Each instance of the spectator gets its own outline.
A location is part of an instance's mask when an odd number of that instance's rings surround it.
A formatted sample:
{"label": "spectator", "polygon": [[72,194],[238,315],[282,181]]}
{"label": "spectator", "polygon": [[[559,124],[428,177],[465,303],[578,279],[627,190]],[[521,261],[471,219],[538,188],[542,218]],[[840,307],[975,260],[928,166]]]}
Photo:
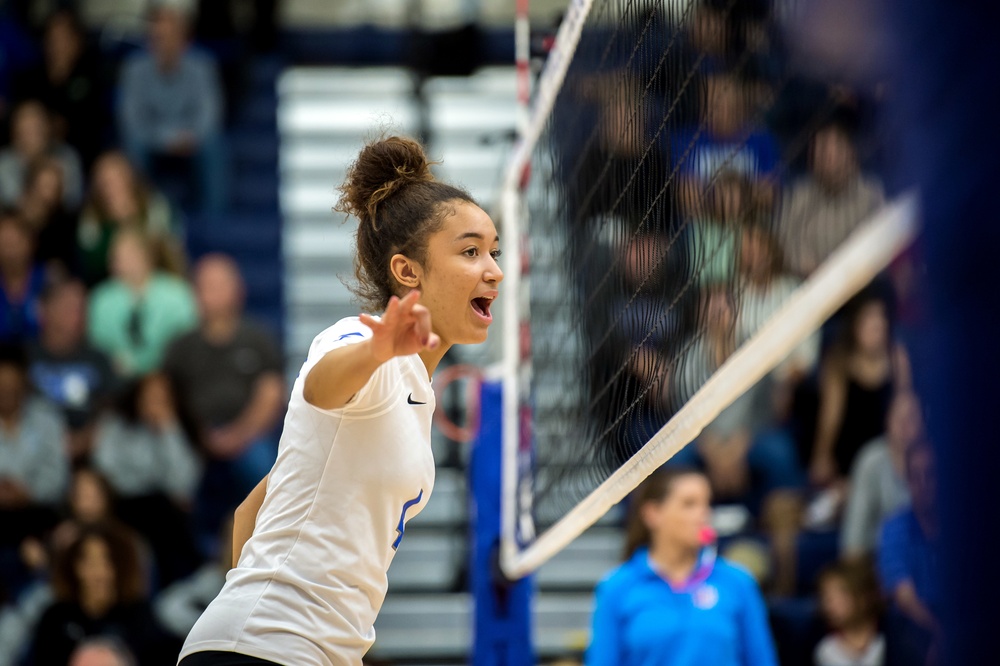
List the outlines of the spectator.
{"label": "spectator", "polygon": [[17,213],[0,211],[0,342],[23,342],[34,338],[38,332],[38,302],[45,283],[44,271],[33,262],[35,238],[29,229]]}
{"label": "spectator", "polygon": [[749,117],[749,96],[742,81],[735,75],[718,71],[705,79],[700,125],[679,133],[673,138],[671,151],[674,164],[679,167],[682,180],[682,202],[688,215],[695,217],[699,216],[706,187],[715,175],[725,170],[736,171],[753,184],[752,197],[755,206],[766,203],[770,197],[770,186],[765,179],[772,175],[779,158],[778,148],[774,137],[763,128],[756,126]]}
{"label": "spectator", "polygon": [[171,339],[195,325],[196,321],[195,302],[189,286],[179,278],[154,270],[149,242],[139,232],[123,231],[117,235],[111,247],[112,277],[94,289],[90,298],[88,318],[89,335],[94,345],[111,356],[115,368],[122,377],[133,377],[158,369],[165,347]]}
{"label": "spectator", "polygon": [[244,316],[244,285],[238,267],[231,258],[217,254],[204,257],[195,268],[194,281],[201,319],[199,327],[174,340],[166,353],[164,366],[190,411],[207,430],[204,444],[208,462],[200,496],[199,518],[205,521],[200,531],[213,536],[218,533],[221,522],[271,469],[278,448],[272,433],[284,408],[283,358],[272,336]]}
{"label": "spectator", "polygon": [[[778,427],[772,396],[774,378],[767,376],[747,391],[707,426],[694,444],[683,449],[672,459],[676,464],[704,466],[715,496],[729,500],[749,502],[754,509],[759,508],[765,497],[775,491],[795,488],[802,484],[802,475],[791,436]],[[714,287],[705,295],[703,321],[706,326],[679,360],[674,376],[675,406],[684,405],[736,349],[734,315],[729,292],[723,287]]]}
{"label": "spectator", "polygon": [[69,210],[79,206],[82,196],[83,178],[79,156],[73,148],[54,139],[47,109],[39,101],[29,100],[19,104],[13,111],[11,126],[11,146],[0,150],[0,204],[10,206],[16,204],[23,194],[27,173],[33,164],[43,159],[51,159],[58,163],[63,172],[63,204]]}
{"label": "spectator", "polygon": [[724,560],[716,559],[714,547],[705,545],[710,511],[710,489],[707,479],[697,472],[678,470],[658,471],[644,481],[634,494],[628,526],[626,551],[627,561],[598,584],[592,638],[585,662],[589,666],[611,665],[716,666],[767,666],[777,664],[763,600],[752,577]]}
{"label": "spectator", "polygon": [[848,307],[839,340],[824,357],[820,372],[819,410],[816,436],[809,471],[811,480],[818,486],[842,486],[861,446],[883,433],[890,399],[894,392],[908,390],[911,385],[909,358],[903,346],[893,341],[887,302],[874,291],[867,291],[855,298]]}
{"label": "spectator", "polygon": [[814,666],[884,666],[886,645],[884,636],[879,632],[879,619],[881,611],[881,601],[877,578],[871,565],[866,559],[847,562],[841,562],[828,566],[819,577],[819,590],[821,611],[831,632],[824,637],[817,646],[814,653]]}
{"label": "spectator", "polygon": [[41,294],[39,311],[40,333],[37,340],[28,346],[29,374],[34,387],[48,400],[62,409],[68,428],[70,456],[75,460],[90,454],[92,442],[92,427],[99,409],[109,402],[115,387],[115,381],[109,357],[86,340],[86,317],[87,295],[84,286],[77,280],[53,281]]}
{"label": "spectator", "polygon": [[221,132],[223,97],[215,64],[211,59],[191,49],[188,42],[188,18],[183,10],[165,3],[161,3],[151,11],[149,30],[149,51],[132,56],[124,65],[120,85],[122,99],[119,116],[120,132],[130,158],[147,175],[151,173],[153,157],[163,155],[193,159],[199,182],[202,209],[211,213],[224,209],[226,196],[226,171]]}
{"label": "spectator", "polygon": [[105,477],[88,463],[84,462],[76,466],[73,470],[68,491],[65,498],[64,518],[51,533],[49,552],[60,552],[71,545],[86,528],[106,523],[119,523],[115,511],[115,498],[110,485]]}
{"label": "spectator", "polygon": [[922,434],[922,421],[918,399],[912,392],[905,391],[895,394],[889,409],[885,435],[869,442],[860,451],[851,473],[850,488],[841,530],[841,554],[852,557],[871,554],[876,550],[879,530],[888,517],[908,505],[911,499],[906,485],[905,462],[908,450]]}
{"label": "spectator", "polygon": [[110,636],[119,639],[136,655],[143,666],[175,663],[169,653],[165,652],[162,634],[152,615],[146,596],[137,545],[130,533],[110,524],[100,524],[83,528],[77,538],[62,552],[58,553],[52,576],[52,581],[57,601],[45,611],[35,630],[32,652],[36,663],[55,666],[67,664],[74,651],[87,637]]}
{"label": "spectator", "polygon": [[865,218],[881,206],[884,200],[883,189],[878,179],[862,174],[851,130],[843,121],[833,121],[820,129],[813,137],[810,150],[809,173],[793,185],[783,197],[777,223],[788,266],[792,273],[804,277],[808,275],[834,251]]}
{"label": "spectator", "polygon": [[115,235],[121,229],[137,230],[148,236],[153,244],[156,268],[179,274],[183,271],[185,259],[177,237],[181,232],[173,210],[165,197],[142,181],[122,152],[108,150],[99,157],[93,169],[90,195],[80,218],[78,241],[83,276],[88,285],[96,284],[108,276],[108,252]]}
{"label": "spectator", "polygon": [[107,638],[97,638],[84,641],[73,653],[68,666],[137,666],[137,662],[129,650],[119,641]]}
{"label": "spectator", "polygon": [[69,275],[78,273],[78,263],[76,243],[77,223],[76,215],[65,208],[63,201],[63,173],[58,163],[50,159],[44,159],[33,164],[27,173],[25,187],[18,206],[20,214],[37,238],[35,260],[44,267],[49,274]]}
{"label": "spectator", "polygon": [[191,572],[198,563],[187,514],[200,478],[200,462],[177,413],[169,381],[162,374],[150,374],[135,381],[123,395],[117,409],[101,418],[96,428],[93,464],[108,481],[116,496],[116,511],[119,518],[142,535],[152,548],[156,560],[160,583],[166,585]]}
{"label": "spectator", "polygon": [[939,530],[936,508],[936,490],[933,450],[925,442],[912,445],[906,455],[906,475],[912,506],[889,518],[883,526],[878,554],[878,568],[884,591],[892,603],[887,625],[887,666],[901,666],[913,664],[925,664],[939,633],[940,595],[938,584],[940,573],[937,568],[935,553]]}
{"label": "spectator", "polygon": [[84,164],[89,166],[106,137],[107,124],[104,110],[105,92],[96,63],[87,50],[85,30],[73,10],[63,8],[55,11],[46,19],[43,35],[43,48],[44,62],[23,72],[15,81],[14,95],[17,100],[36,99],[50,111],[54,136],[74,147],[80,154]]}
{"label": "spectator", "polygon": [[64,425],[57,411],[41,399],[31,397],[28,388],[26,358],[19,347],[6,346],[0,349],[0,524],[0,545],[17,545],[26,536],[39,533],[54,522],[52,509],[62,496],[68,479],[68,468],[64,451]]}
{"label": "spectator", "polygon": [[747,221],[750,205],[751,190],[750,181],[744,176],[734,171],[723,171],[706,193],[700,209],[703,213],[688,226],[688,242],[689,264],[700,286],[730,282],[734,277],[737,264],[742,225]]}
{"label": "spectator", "polygon": [[[801,282],[784,271],[781,251],[773,234],[762,224],[745,225],[739,246],[738,273],[739,308],[736,323],[736,336],[739,344],[746,342],[782,307]],[[782,420],[789,415],[791,403],[791,391],[795,385],[813,373],[818,362],[820,341],[818,335],[814,335],[795,349],[775,370],[777,410]]]}

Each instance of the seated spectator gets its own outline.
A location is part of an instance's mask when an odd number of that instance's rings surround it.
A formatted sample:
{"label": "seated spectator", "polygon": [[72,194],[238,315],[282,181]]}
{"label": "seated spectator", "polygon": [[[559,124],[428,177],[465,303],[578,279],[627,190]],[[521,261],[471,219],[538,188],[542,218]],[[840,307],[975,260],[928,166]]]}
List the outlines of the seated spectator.
{"label": "seated spectator", "polygon": [[198,327],[175,340],[168,349],[163,365],[189,410],[207,430],[204,445],[208,463],[200,496],[199,519],[205,521],[200,530],[209,535],[217,534],[221,522],[269,471],[275,459],[277,447],[273,432],[282,414],[286,399],[283,377],[283,357],[272,336],[244,316],[244,284],[234,260],[222,255],[207,255],[197,265],[193,274],[201,320]]}
{"label": "seated spectator", "polygon": [[716,556],[709,528],[711,488],[702,474],[683,470],[660,471],[647,478],[634,493],[627,531],[626,562],[612,572],[597,586],[592,635],[585,662],[589,666],[651,665],[674,666],[766,666],[778,664],[763,599],[751,575]]}
{"label": "seated spectator", "polygon": [[37,238],[35,260],[45,268],[48,274],[66,276],[77,273],[79,265],[76,246],[77,224],[76,215],[65,208],[63,201],[63,172],[57,163],[49,158],[35,163],[29,170],[24,190],[18,205],[20,214]]}
{"label": "seated spectator", "polygon": [[851,130],[844,122],[834,121],[821,128],[812,139],[809,158],[809,173],[793,185],[783,196],[777,222],[786,261],[791,272],[802,277],[807,276],[839,246],[862,221],[882,205],[884,196],[881,183],[875,178],[862,174]]}
{"label": "seated spectator", "polygon": [[187,14],[175,5],[159,2],[151,12],[149,27],[149,50],[130,57],[124,64],[120,81],[121,101],[119,116],[120,132],[130,159],[147,175],[151,173],[153,158],[162,155],[192,159],[198,176],[202,210],[216,213],[224,208],[226,201],[226,171],[221,131],[223,96],[215,63],[208,57],[191,49],[188,42],[189,24]]}
{"label": "seated spectator", "polygon": [[53,139],[47,110],[39,101],[29,100],[19,104],[13,112],[11,124],[11,146],[0,150],[0,204],[10,206],[17,204],[22,195],[29,170],[34,163],[43,159],[50,159],[58,163],[63,172],[63,204],[68,209],[74,209],[79,206],[82,196],[83,180],[81,163],[78,155],[72,147]]}
{"label": "seated spectator", "polygon": [[138,666],[134,656],[120,641],[108,638],[87,639],[75,649],[70,659],[68,666]]}
{"label": "seated spectator", "polygon": [[706,77],[699,125],[678,133],[672,140],[671,152],[673,163],[680,167],[682,203],[689,217],[697,217],[701,214],[702,198],[707,186],[716,175],[725,169],[735,171],[755,185],[751,193],[755,206],[767,203],[772,196],[769,180],[778,162],[779,152],[775,138],[764,128],[755,126],[749,117],[749,97],[744,84],[736,75],[718,72]]}
{"label": "seated spectator", "polygon": [[178,239],[181,230],[167,198],[149,186],[138,176],[123,153],[116,151],[109,151],[102,154],[95,163],[92,173],[91,191],[80,218],[77,238],[82,274],[88,285],[95,285],[109,275],[109,249],[117,231],[124,229],[136,230],[146,235],[153,244],[155,267],[178,275],[183,271],[185,263],[184,254]]}
{"label": "seated spectator", "polygon": [[161,585],[166,585],[191,572],[197,564],[197,557],[191,532],[188,525],[188,513],[201,476],[201,464],[177,413],[169,382],[164,375],[152,374],[136,380],[124,393],[116,409],[103,416],[96,425],[93,465],[108,481],[116,496],[116,512],[119,518],[142,535],[152,548]]}
{"label": "seated spectator", "polygon": [[892,601],[887,626],[887,666],[899,666],[927,663],[927,658],[939,636],[940,594],[940,572],[937,567],[936,546],[939,530],[936,508],[936,488],[933,450],[925,442],[912,445],[906,455],[906,475],[912,506],[889,518],[883,525],[878,553],[878,569],[885,594]]}
{"label": "seated spectator", "polygon": [[840,338],[825,355],[820,371],[819,406],[817,429],[809,469],[810,478],[815,486],[842,489],[860,448],[867,442],[883,433],[890,401],[894,392],[908,390],[911,386],[910,364],[906,350],[892,338],[888,303],[872,289],[859,295],[848,305],[845,320],[841,326]]}
{"label": "seated spectator", "polygon": [[876,550],[879,530],[888,517],[907,506],[911,499],[906,485],[905,462],[908,450],[920,437],[923,429],[919,402],[914,392],[904,391],[895,395],[888,411],[885,435],[868,442],[859,453],[850,477],[850,488],[841,529],[841,552],[846,558],[872,554]]}
{"label": "seated spectator", "polygon": [[130,533],[110,523],[85,527],[76,539],[63,551],[57,554],[52,576],[56,602],[46,610],[35,629],[32,653],[36,663],[56,666],[68,663],[75,649],[87,638],[102,636],[114,637],[127,645],[143,665],[173,664],[175,659],[165,650],[162,632],[156,623],[147,600],[137,545]]}
{"label": "seated spectator", "polygon": [[695,271],[699,286],[729,282],[733,279],[737,267],[741,228],[747,219],[750,205],[751,188],[748,180],[742,175],[734,171],[723,171],[706,193],[700,209],[703,213],[691,222],[687,230],[688,265]]}
{"label": "seated spectator", "polygon": [[26,342],[38,335],[38,303],[45,284],[44,270],[34,262],[35,238],[23,220],[14,212],[0,210],[0,342]]}
{"label": "seated spectator", "polygon": [[39,305],[40,332],[37,340],[28,346],[29,374],[34,387],[52,403],[62,408],[68,428],[70,456],[75,460],[90,454],[92,442],[92,427],[99,409],[110,401],[116,384],[109,357],[86,340],[86,318],[87,296],[84,286],[77,280],[52,281],[42,293]]}
{"label": "seated spectator", "polygon": [[[780,309],[801,283],[798,279],[784,272],[781,251],[772,233],[762,224],[745,225],[739,246],[737,291],[740,295],[736,324],[736,334],[739,344],[745,343]],[[818,334],[812,336],[794,350],[775,370],[777,409],[782,420],[789,415],[791,404],[791,392],[795,385],[813,373],[818,362],[820,341]]]}
{"label": "seated spectator", "polygon": [[112,276],[91,292],[88,316],[88,331],[92,343],[111,357],[116,370],[122,377],[133,377],[150,372],[158,368],[167,344],[177,335],[196,325],[195,303],[189,285],[180,278],[154,270],[149,242],[136,231],[123,231],[117,235],[111,247]]}
{"label": "seated spectator", "polygon": [[814,653],[814,666],[885,666],[885,637],[879,632],[879,620],[881,612],[881,601],[878,581],[872,566],[866,559],[847,562],[841,562],[828,566],[821,574],[819,580],[819,591],[821,612],[830,630],[817,646]]}
{"label": "seated spectator", "polygon": [[62,498],[68,479],[68,466],[64,451],[65,429],[60,413],[42,399],[31,397],[28,384],[26,357],[19,347],[3,346],[0,350],[0,525],[0,545],[16,546],[24,537],[42,532],[54,522],[53,507]]}
{"label": "seated spectator", "polygon": [[[772,397],[773,379],[769,375],[752,387],[710,423],[694,443],[681,450],[671,461],[676,464],[704,466],[715,496],[726,500],[748,502],[757,510],[768,495],[777,490],[792,489],[800,486],[803,480],[793,442],[789,434],[779,428]],[[736,349],[734,316],[730,293],[723,287],[714,287],[705,295],[703,321],[706,327],[690,345],[678,362],[673,378],[676,405],[683,405],[695,394]]]}
{"label": "seated spectator", "polygon": [[89,166],[105,138],[107,127],[104,105],[105,92],[96,61],[88,54],[85,31],[77,16],[70,9],[58,9],[46,19],[43,35],[43,63],[21,73],[14,82],[14,95],[17,100],[36,99],[51,112],[54,136],[74,147],[80,154],[84,164]]}

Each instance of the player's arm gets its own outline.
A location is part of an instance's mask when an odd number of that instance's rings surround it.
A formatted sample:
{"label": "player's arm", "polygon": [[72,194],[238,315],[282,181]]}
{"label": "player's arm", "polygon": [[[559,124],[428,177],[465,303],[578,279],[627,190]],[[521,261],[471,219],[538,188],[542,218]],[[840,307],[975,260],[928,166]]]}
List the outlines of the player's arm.
{"label": "player's arm", "polygon": [[308,372],[303,387],[303,396],[310,405],[326,410],[343,408],[366,384],[381,364],[396,356],[409,355],[437,347],[440,338],[431,331],[430,311],[417,303],[419,292],[413,290],[402,299],[392,297],[381,320],[362,314],[360,320],[373,331],[372,337],[361,342],[340,347],[329,352]]}
{"label": "player's arm", "polygon": [[234,514],[233,535],[232,568],[236,567],[240,557],[243,547],[252,535],[254,530],[257,516],[266,494],[268,476],[265,476],[236,509]]}

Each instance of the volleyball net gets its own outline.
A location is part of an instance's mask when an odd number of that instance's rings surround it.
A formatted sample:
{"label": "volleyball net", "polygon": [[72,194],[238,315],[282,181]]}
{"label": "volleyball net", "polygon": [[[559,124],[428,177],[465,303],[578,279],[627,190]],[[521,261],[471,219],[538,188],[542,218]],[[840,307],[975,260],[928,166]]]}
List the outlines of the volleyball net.
{"label": "volleyball net", "polygon": [[[817,330],[845,303],[889,265],[916,233],[916,202],[912,195],[887,196],[876,174],[888,145],[878,126],[877,88],[853,82],[849,85],[800,54],[803,33],[800,1],[782,3],[780,12],[769,3],[752,0],[578,0],[570,3],[548,51],[502,185],[500,221],[504,241],[503,488],[501,567],[511,579],[530,574],[596,522],[652,472],[672,458],[734,402],[751,400],[762,382],[781,383],[814,371],[818,352]],[[769,408],[750,404],[743,413],[759,413]]]}

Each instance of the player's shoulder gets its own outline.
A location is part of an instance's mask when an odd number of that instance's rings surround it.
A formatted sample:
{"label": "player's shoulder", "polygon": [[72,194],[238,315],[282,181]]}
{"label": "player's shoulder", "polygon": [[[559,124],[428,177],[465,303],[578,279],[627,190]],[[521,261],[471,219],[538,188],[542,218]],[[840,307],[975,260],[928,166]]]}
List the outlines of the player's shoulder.
{"label": "player's shoulder", "polygon": [[319,343],[332,343],[337,342],[350,343],[371,337],[372,333],[371,329],[360,321],[359,317],[353,316],[341,319],[318,334],[313,341],[314,346]]}

